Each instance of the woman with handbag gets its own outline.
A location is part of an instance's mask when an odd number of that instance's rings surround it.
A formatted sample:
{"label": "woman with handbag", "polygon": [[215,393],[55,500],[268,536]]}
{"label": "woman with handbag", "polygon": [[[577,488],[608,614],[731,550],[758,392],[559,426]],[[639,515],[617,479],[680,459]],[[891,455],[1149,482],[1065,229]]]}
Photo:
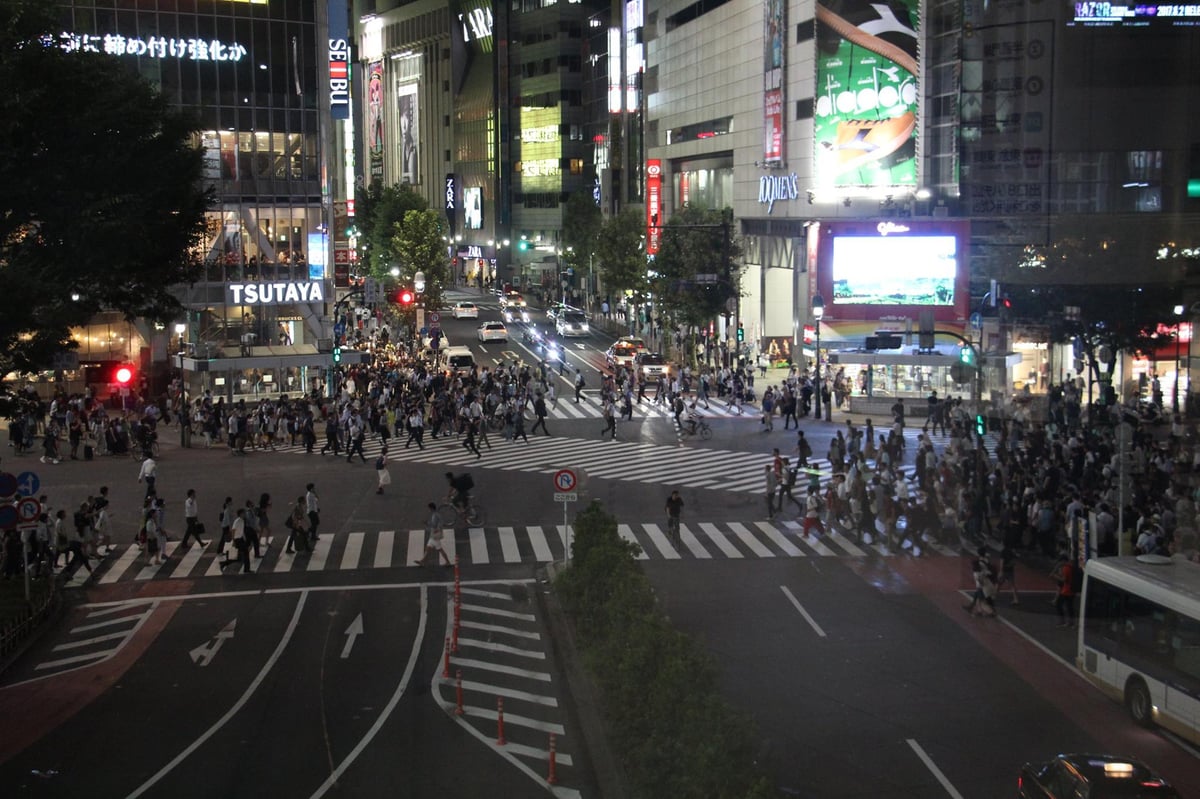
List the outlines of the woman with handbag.
{"label": "woman with handbag", "polygon": [[383,446],[381,453],[376,460],[375,465],[378,480],[376,494],[383,494],[384,486],[390,485],[391,481],[390,473],[387,468],[388,459],[387,456],[387,447]]}

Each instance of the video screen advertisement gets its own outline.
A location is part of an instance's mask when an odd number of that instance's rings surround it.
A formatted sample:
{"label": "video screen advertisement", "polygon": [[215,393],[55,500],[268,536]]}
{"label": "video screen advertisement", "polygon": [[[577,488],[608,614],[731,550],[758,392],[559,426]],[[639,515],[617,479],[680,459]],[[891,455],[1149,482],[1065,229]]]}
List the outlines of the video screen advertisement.
{"label": "video screen advertisement", "polygon": [[970,221],[860,220],[822,224],[817,251],[817,288],[824,300],[824,322],[845,328],[845,333],[857,333],[860,326],[867,335],[877,330],[902,330],[908,319],[913,320],[914,331],[921,312],[932,310],[937,324],[957,332],[964,328],[970,312],[968,277]]}

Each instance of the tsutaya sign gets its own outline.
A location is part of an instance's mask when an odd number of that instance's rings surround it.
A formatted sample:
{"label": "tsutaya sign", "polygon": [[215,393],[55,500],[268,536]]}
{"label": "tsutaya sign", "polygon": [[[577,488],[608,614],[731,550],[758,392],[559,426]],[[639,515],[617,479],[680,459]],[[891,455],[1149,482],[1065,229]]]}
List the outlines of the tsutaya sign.
{"label": "tsutaya sign", "polygon": [[325,289],[323,280],[312,281],[231,283],[226,286],[226,305],[272,305],[302,303],[324,302]]}
{"label": "tsutaya sign", "polygon": [[789,175],[765,175],[760,177],[759,203],[768,205],[767,213],[771,214],[775,201],[788,201],[798,199],[798,177],[795,172]]}

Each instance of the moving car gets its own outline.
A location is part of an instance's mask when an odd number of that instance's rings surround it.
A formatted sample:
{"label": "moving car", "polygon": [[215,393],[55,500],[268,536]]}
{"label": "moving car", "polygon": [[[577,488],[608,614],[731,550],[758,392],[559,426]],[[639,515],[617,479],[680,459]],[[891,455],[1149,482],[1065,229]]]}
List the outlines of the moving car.
{"label": "moving car", "polygon": [[568,310],[557,317],[556,322],[556,328],[558,333],[563,336],[587,336],[589,333],[589,325],[586,314],[580,311]]}
{"label": "moving car", "polygon": [[504,324],[500,322],[484,322],[477,328],[477,335],[480,342],[495,341],[502,341],[506,342],[508,339],[508,331]]}
{"label": "moving car", "polygon": [[635,363],[644,378],[650,380],[655,380],[661,376],[665,379],[670,377],[670,366],[660,353],[652,352],[643,352],[636,356]]}
{"label": "moving car", "polygon": [[647,350],[647,346],[643,338],[631,336],[623,336],[618,339],[616,344],[625,344],[633,346],[635,349],[635,354],[643,352]]}
{"label": "moving car", "polygon": [[459,319],[468,318],[477,319],[479,311],[476,303],[466,301],[456,303],[452,311],[454,318]]}
{"label": "moving car", "polygon": [[462,346],[453,346],[445,349],[444,354],[444,364],[452,374],[458,374],[469,373],[475,366],[475,362],[473,356],[468,347]]}
{"label": "moving car", "polygon": [[505,292],[501,298],[500,302],[502,307],[506,308],[510,307],[519,308],[524,308],[527,304],[523,296],[517,291],[510,290]]}
{"label": "moving car", "polygon": [[1140,762],[1128,758],[1099,754],[1061,754],[1049,761],[1028,763],[1021,768],[1018,786],[1018,796],[1022,799],[1075,799],[1082,796],[1091,799],[1181,799],[1178,791]]}
{"label": "moving car", "polygon": [[531,318],[527,307],[506,306],[501,313],[503,321],[510,324],[516,322],[529,323]]}
{"label": "moving car", "polygon": [[637,355],[639,351],[636,346],[628,342],[622,341],[617,341],[606,351],[605,356],[607,364],[610,368],[615,370],[620,367],[631,368],[634,364]]}
{"label": "moving car", "polygon": [[547,317],[551,320],[556,320],[562,314],[570,310],[578,310],[560,302],[556,302],[547,306],[546,313]]}

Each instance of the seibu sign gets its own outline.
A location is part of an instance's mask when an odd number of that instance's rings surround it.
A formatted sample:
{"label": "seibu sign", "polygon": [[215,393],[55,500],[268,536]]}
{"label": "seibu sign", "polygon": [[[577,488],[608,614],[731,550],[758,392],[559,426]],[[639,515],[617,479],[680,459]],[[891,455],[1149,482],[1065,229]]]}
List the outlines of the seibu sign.
{"label": "seibu sign", "polygon": [[313,280],[312,281],[232,283],[226,285],[226,305],[272,305],[325,302],[324,280]]}

